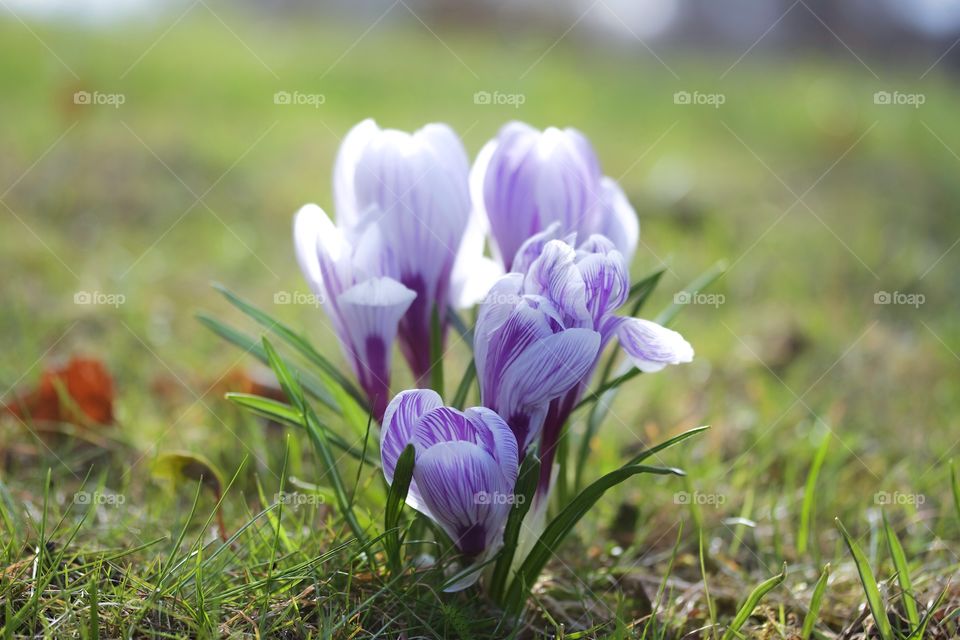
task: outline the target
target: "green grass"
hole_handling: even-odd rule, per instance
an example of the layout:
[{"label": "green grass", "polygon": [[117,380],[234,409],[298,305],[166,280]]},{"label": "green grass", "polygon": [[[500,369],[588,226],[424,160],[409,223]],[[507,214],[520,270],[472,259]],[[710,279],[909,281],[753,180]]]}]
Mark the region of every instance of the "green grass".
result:
[{"label": "green grass", "polygon": [[[704,423],[712,430],[662,456],[687,472],[689,482],[643,475],[612,490],[574,531],[535,588],[517,636],[679,638],[687,635],[722,638],[735,620],[743,637],[787,638],[800,633],[813,600],[819,603],[810,638],[877,634],[857,565],[833,519],[841,519],[874,577],[893,635],[910,635],[903,584],[912,588],[928,638],[958,634],[960,519],[954,504],[949,458],[960,458],[958,291],[960,168],[955,83],[936,71],[917,80],[933,60],[905,58],[897,68],[875,65],[879,81],[853,59],[751,55],[720,81],[739,53],[709,57],[657,48],[680,80],[647,55],[599,54],[571,36],[536,62],[556,37],[531,35],[512,42],[445,28],[441,43],[419,24],[378,26],[351,48],[365,25],[294,24],[223,12],[229,30],[200,5],[158,41],[171,21],[113,31],[75,31],[0,21],[0,200],[0,291],[0,391],[34,384],[45,361],[78,351],[102,357],[116,377],[118,425],[94,432],[0,419],[0,636],[98,637],[258,634],[262,637],[375,636],[503,637],[499,612],[476,593],[440,595],[441,575],[412,565],[415,554],[444,552],[408,536],[405,577],[370,568],[375,548],[362,546],[338,516],[325,467],[303,432],[262,422],[224,399],[223,375],[254,360],[203,328],[194,315],[202,311],[258,336],[260,331],[209,286],[217,280],[304,334],[336,364],[340,353],[319,309],[273,304],[275,292],[306,291],[290,249],[291,212],[308,200],[332,209],[329,178],[339,138],[363,116],[403,129],[442,119],[460,132],[471,155],[508,118],[578,127],[593,139],[608,174],[620,178],[641,216],[642,244],[632,269],[635,280],[667,266],[643,313],[650,318],[673,303],[672,294],[721,259],[728,271],[709,289],[723,304],[687,305],[675,324],[697,349],[696,363],[629,381],[595,436],[584,485],[619,467],[642,448]],[[214,512],[218,499],[206,484],[163,482],[153,471],[160,453],[183,450],[204,454],[225,476],[221,509],[229,542],[221,541]],[[380,487],[378,471],[341,461],[342,491]],[[875,106],[874,90],[924,91],[921,109]],[[675,106],[675,90],[723,91],[720,109]],[[74,106],[76,90],[125,93],[121,108]],[[474,105],[477,90],[525,93],[521,109]],[[274,92],[323,93],[320,108],[273,105]],[[77,290],[125,295],[119,308],[73,304]],[[459,344],[445,365],[447,391],[456,389],[469,353]],[[873,304],[878,291],[924,294],[921,307]],[[744,619],[742,605],[784,565],[787,574]],[[357,513],[380,526],[383,505],[360,504]],[[579,451],[585,411],[574,425],[571,451]],[[305,497],[294,505],[278,500],[281,490]],[[86,505],[74,502],[79,491],[102,497]],[[357,439],[357,425],[342,424],[343,438]],[[411,383],[401,371],[394,387]]]}]

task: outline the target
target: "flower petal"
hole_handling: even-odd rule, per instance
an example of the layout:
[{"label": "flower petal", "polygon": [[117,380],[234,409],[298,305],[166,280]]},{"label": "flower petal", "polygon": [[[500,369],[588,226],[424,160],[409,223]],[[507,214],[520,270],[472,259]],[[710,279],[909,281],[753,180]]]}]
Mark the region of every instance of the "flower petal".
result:
[{"label": "flower petal", "polygon": [[[577,266],[585,284],[585,297],[587,309],[592,317],[594,327],[600,327],[603,319],[624,304],[629,294],[629,277],[626,264],[621,254],[611,246],[609,253],[588,253],[578,250]],[[597,246],[599,236],[592,236],[591,246]]]},{"label": "flower petal", "polygon": [[[478,320],[475,338],[475,358],[483,405],[492,408],[509,421],[509,417],[503,413],[500,398],[503,391],[503,381],[506,370],[524,351],[542,339],[553,333],[548,316],[525,299],[521,299],[521,303],[512,305],[505,320],[490,328]],[[494,309],[488,319],[494,314],[500,315],[501,309]]]},{"label": "flower petal", "polygon": [[512,270],[521,273],[526,273],[535,260],[540,257],[547,243],[552,240],[562,240],[572,245],[576,242],[576,232],[563,236],[561,223],[553,222],[544,230],[531,236],[521,246],[513,260]]},{"label": "flower petal", "polygon": [[584,280],[576,265],[576,251],[568,244],[559,240],[551,240],[546,243],[541,254],[530,267],[524,279],[524,292],[528,294],[541,295],[550,300],[563,314],[566,326],[592,326],[593,322],[586,306],[586,292]]},{"label": "flower petal", "polygon": [[617,318],[617,325],[615,332],[623,348],[638,369],[644,372],[656,372],[671,364],[687,363],[692,361],[694,354],[693,348],[679,333],[648,320],[633,318]]},{"label": "flower petal", "polygon": [[482,425],[492,433],[494,446],[492,454],[500,465],[511,486],[516,482],[516,473],[519,463],[519,455],[517,441],[512,431],[505,421],[495,412],[485,407],[473,407],[465,410],[464,413],[469,420],[478,426]]},{"label": "flower petal", "polygon": [[358,379],[369,397],[377,420],[381,419],[386,406],[389,389],[391,351],[400,319],[413,301],[416,294],[395,280],[382,277],[372,278],[354,286],[340,295],[337,300],[343,319],[348,344],[343,345],[351,356]]},{"label": "flower petal", "polygon": [[[497,550],[502,543],[503,529],[511,507],[513,487],[495,459],[474,443],[459,441],[436,444],[418,455],[414,473],[421,495],[433,518],[449,536],[464,555],[480,563]],[[455,585],[463,588],[477,579],[478,575],[464,584]]]},{"label": "flower petal", "polygon": [[640,228],[637,215],[618,183],[609,177],[604,177],[601,181],[601,212],[598,226],[595,231],[612,240],[629,265],[632,260],[639,240]]},{"label": "flower petal", "polygon": [[343,237],[323,209],[314,204],[306,204],[295,214],[293,231],[296,256],[302,272],[317,295],[325,295],[325,286],[320,263],[321,242],[333,259],[339,259],[346,249]]},{"label": "flower petal", "polygon": [[388,484],[392,484],[397,461],[404,448],[412,441],[415,428],[421,417],[429,411],[443,406],[441,397],[435,391],[427,389],[403,390],[395,396],[385,410],[381,435],[381,453],[382,467]]},{"label": "flower petal", "polygon": [[424,414],[418,422],[414,431],[413,439],[417,447],[425,450],[438,443],[457,441],[470,442],[479,446],[491,455],[494,455],[494,441],[492,432],[484,425],[478,425],[468,419],[464,413],[450,407],[439,407]]},{"label": "flower petal", "polygon": [[529,407],[542,405],[570,390],[587,375],[597,360],[600,344],[600,334],[590,329],[582,328],[571,328],[543,338],[522,352],[504,371],[500,383],[500,395],[498,411],[513,428],[521,451],[536,437],[542,424],[529,426],[524,434],[512,420],[512,413]]},{"label": "flower petal", "polygon": [[536,155],[539,165],[536,187],[536,199],[542,228],[553,221],[560,221],[566,231],[578,231],[589,227],[591,214],[599,197],[599,165],[591,146],[579,132],[573,129],[561,130],[551,127],[543,131],[538,140]]},{"label": "flower petal", "polygon": [[341,143],[335,163],[333,179],[334,202],[336,207],[338,222],[345,228],[349,228],[355,225],[363,211],[358,209],[355,188],[355,179],[357,163],[370,141],[379,133],[380,129],[373,119],[368,118],[359,123],[350,130]]},{"label": "flower petal", "polygon": [[496,252],[506,269],[510,270],[515,253],[526,238],[542,227],[538,218],[535,188],[539,168],[534,154],[540,132],[524,123],[511,121],[501,128],[495,140],[484,149],[474,166],[471,179],[476,184],[482,183],[482,189],[474,188],[474,197],[487,215]]}]

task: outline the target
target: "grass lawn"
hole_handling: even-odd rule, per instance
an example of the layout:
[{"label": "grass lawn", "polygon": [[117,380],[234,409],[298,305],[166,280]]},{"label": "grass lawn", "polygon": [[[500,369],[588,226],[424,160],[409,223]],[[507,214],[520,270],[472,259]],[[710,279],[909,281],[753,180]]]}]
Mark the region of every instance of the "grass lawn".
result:
[{"label": "grass lawn", "polygon": [[[596,52],[573,36],[547,51],[554,38],[501,39],[452,30],[439,39],[418,23],[376,27],[274,22],[197,7],[182,22],[85,31],[0,20],[0,292],[0,385],[5,403],[34,384],[55,359],[81,353],[104,361],[116,384],[116,425],[94,429],[0,415],[0,622],[4,637],[256,636],[261,637],[722,637],[754,587],[787,569],[785,579],[748,608],[738,632],[744,637],[799,638],[825,566],[830,565],[819,605],[810,616],[813,638],[880,638],[860,572],[836,518],[879,582],[878,597],[894,633],[907,638],[912,599],[931,639],[960,635],[960,499],[951,486],[950,458],[960,458],[960,287],[960,135],[956,83],[921,59],[867,70],[855,57],[749,55],[723,75],[738,57],[662,52],[669,71],[651,56]],[[303,334],[339,364],[339,349],[322,311],[308,304],[277,304],[306,291],[291,246],[291,213],[308,201],[333,211],[329,177],[339,140],[353,124],[370,115],[382,125],[410,130],[432,120],[451,123],[473,155],[506,119],[577,127],[592,138],[608,174],[620,180],[641,217],[641,245],[631,271],[635,279],[666,269],[643,314],[651,318],[674,302],[674,294],[720,261],[724,274],[679,314],[674,325],[697,349],[694,363],[628,382],[593,441],[585,481],[601,476],[642,448],[702,424],[712,429],[664,454],[664,463],[684,468],[686,478],[639,476],[612,490],[557,551],[517,627],[507,627],[478,591],[439,594],[437,576],[417,565],[417,554],[436,551],[410,537],[407,574],[393,577],[352,535],[330,503],[325,468],[302,432],[262,422],[222,398],[245,383],[255,360],[205,329],[195,316],[201,311],[258,336],[257,328],[210,286],[218,281]],[[373,529],[382,526],[382,508],[380,471],[346,460],[340,471]],[[205,483],[165,478],[183,451],[203,455],[224,477],[213,483],[210,469],[186,469]],[[874,91],[896,89],[926,96],[921,107],[874,104]],[[447,389],[455,388],[471,355],[461,342],[446,361]],[[474,104],[476,91],[522,93],[523,106]],[[675,91],[724,95],[720,107],[674,104]],[[123,105],[75,105],[76,92],[124,95]],[[275,105],[278,91],[322,96],[321,104]],[[77,293],[102,294],[118,304],[77,304]],[[395,390],[412,383],[397,358]],[[579,447],[584,421],[574,420],[570,449]]]}]

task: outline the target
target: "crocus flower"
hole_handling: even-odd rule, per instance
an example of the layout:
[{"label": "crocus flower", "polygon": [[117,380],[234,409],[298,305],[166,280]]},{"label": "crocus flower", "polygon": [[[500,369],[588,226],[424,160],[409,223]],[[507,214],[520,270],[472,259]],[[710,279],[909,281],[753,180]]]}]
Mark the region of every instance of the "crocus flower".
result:
[{"label": "crocus flower", "polygon": [[614,313],[627,301],[630,284],[626,260],[610,240],[600,235],[591,235],[575,249],[573,237],[559,238],[560,226],[556,224],[527,241],[517,253],[516,265],[525,270],[523,286],[526,294],[543,296],[552,302],[567,325],[587,327],[599,333],[600,346],[593,361],[580,379],[562,395],[551,402],[543,430],[540,445],[542,468],[540,494],[544,494],[549,482],[555,446],[563,425],[582,396],[604,347],[615,337],[635,367],[647,373],[658,371],[671,364],[690,362],[694,355],[692,347],[679,333],[648,320],[618,316]]},{"label": "crocus flower", "polygon": [[479,568],[502,547],[503,530],[511,507],[514,487],[518,473],[518,451],[516,439],[507,424],[495,412],[483,407],[470,408],[462,412],[444,405],[439,395],[431,390],[408,390],[400,393],[391,401],[384,416],[381,444],[382,467],[388,484],[392,484],[397,461],[404,448],[411,443],[415,446],[415,465],[407,499],[408,504],[434,521],[445,531],[471,566],[477,566],[477,571],[462,571],[463,577],[446,590],[458,590],[473,584],[479,576]]},{"label": "crocus flower", "polygon": [[374,228],[352,241],[315,205],[307,205],[300,210],[295,218],[294,235],[297,257],[301,268],[313,291],[320,299],[338,337],[345,356],[368,398],[374,417],[380,420],[388,402],[392,350],[401,317],[406,313],[417,294],[396,280],[383,275],[386,270],[381,262],[370,258],[365,251],[377,241]]},{"label": "crocus flower", "polygon": [[[416,297],[400,322],[399,334],[401,350],[418,381],[425,381],[430,370],[431,314],[437,308],[442,329],[446,330],[446,310],[453,290],[459,295],[469,286],[462,281],[482,271],[474,266],[482,260],[482,248],[464,238],[471,212],[468,180],[469,168],[467,156],[456,134],[445,124],[429,124],[412,134],[392,129],[381,129],[369,118],[355,126],[343,140],[334,170],[334,191],[338,223],[348,236],[360,236],[375,228],[370,246],[365,248],[364,258],[378,263],[385,273],[416,293]],[[455,261],[462,279],[454,283],[451,279]]]},{"label": "crocus flower", "polygon": [[520,271],[513,263],[516,253],[527,239],[557,222],[564,233],[575,232],[580,239],[596,233],[608,237],[627,259],[631,259],[639,238],[639,226],[636,215],[617,183],[602,174],[598,160],[588,140],[578,130],[549,128],[541,132],[521,122],[511,122],[502,127],[497,137],[486,144],[475,161],[471,174],[471,192],[475,208],[484,213],[489,224],[495,252],[506,271]]},{"label": "crocus flower", "polygon": [[541,293],[528,294],[523,274],[511,273],[504,276],[492,287],[480,309],[475,329],[474,352],[482,404],[501,415],[513,431],[522,454],[541,430],[550,401],[567,392],[581,380],[596,360],[601,338],[598,332],[564,315],[561,308]]}]

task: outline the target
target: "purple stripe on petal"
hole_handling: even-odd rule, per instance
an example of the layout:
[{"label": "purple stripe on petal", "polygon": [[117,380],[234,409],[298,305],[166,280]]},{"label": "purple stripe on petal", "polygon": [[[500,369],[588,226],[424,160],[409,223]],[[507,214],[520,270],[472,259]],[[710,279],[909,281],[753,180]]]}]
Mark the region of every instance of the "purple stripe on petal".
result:
[{"label": "purple stripe on petal", "polygon": [[577,261],[577,267],[581,274],[585,285],[586,306],[593,320],[593,327],[598,328],[604,318],[618,309],[626,300],[629,293],[629,281],[626,265],[620,253],[614,249],[607,253],[581,253]]},{"label": "purple stripe on petal", "polygon": [[415,429],[413,439],[417,447],[426,449],[438,443],[458,441],[469,442],[477,445],[490,454],[494,456],[495,448],[493,433],[483,424],[479,425],[469,420],[465,414],[455,409],[448,407],[440,407],[427,412],[422,416]]},{"label": "purple stripe on petal", "polygon": [[502,391],[504,373],[513,362],[527,349],[541,339],[552,334],[552,329],[547,317],[543,312],[531,306],[526,300],[522,300],[512,311],[504,323],[493,331],[488,333],[478,324],[477,340],[483,340],[487,342],[482,358],[477,361],[478,371],[483,405],[492,408],[503,415],[503,409],[499,401]]},{"label": "purple stripe on petal", "polygon": [[421,417],[429,411],[443,406],[442,399],[435,391],[426,389],[403,390],[395,396],[385,410],[381,435],[381,455],[382,465],[388,484],[392,484],[396,463],[404,448],[412,441],[415,428]]},{"label": "purple stripe on petal", "polygon": [[[510,417],[520,408],[543,405],[574,387],[593,367],[598,356],[600,341],[600,334],[590,329],[574,328],[544,338],[522,353],[507,369],[503,374],[499,412]],[[518,435],[521,450],[525,450],[530,441],[537,436],[540,425],[531,425],[530,431],[522,438]]]},{"label": "purple stripe on petal", "polygon": [[576,265],[576,251],[568,244],[559,240],[551,240],[545,245],[541,254],[531,265],[524,278],[524,293],[545,296],[563,313],[566,326],[592,326],[592,319],[587,311],[585,282]]},{"label": "purple stripe on petal", "polygon": [[464,415],[479,428],[487,429],[492,434],[493,446],[491,453],[500,465],[512,486],[516,481],[516,475],[510,475],[511,470],[516,470],[519,463],[518,447],[517,440],[507,423],[495,412],[485,407],[473,407],[465,410]]},{"label": "purple stripe on petal", "polygon": [[491,455],[475,444],[461,441],[439,443],[418,455],[414,475],[424,501],[433,517],[465,555],[472,558],[482,557],[494,550],[502,543],[503,528],[511,506],[513,489],[498,463]]}]

